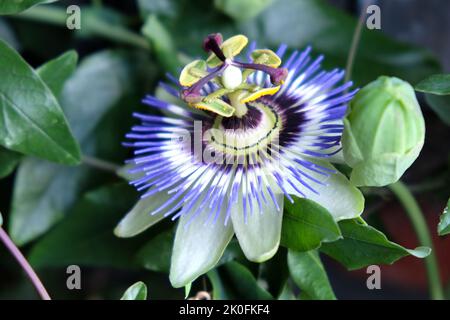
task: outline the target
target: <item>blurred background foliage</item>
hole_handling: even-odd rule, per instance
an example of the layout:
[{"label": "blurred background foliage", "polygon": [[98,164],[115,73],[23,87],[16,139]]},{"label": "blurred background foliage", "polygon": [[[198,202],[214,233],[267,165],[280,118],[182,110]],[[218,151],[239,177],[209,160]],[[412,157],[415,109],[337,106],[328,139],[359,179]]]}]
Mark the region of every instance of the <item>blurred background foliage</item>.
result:
[{"label": "blurred background foliage", "polygon": [[[6,228],[41,276],[52,296],[58,299],[118,299],[129,285],[139,280],[147,283],[149,298],[184,298],[184,291],[171,288],[167,276],[173,233],[172,222],[166,221],[131,239],[116,239],[111,230],[138,198],[138,194],[113,172],[109,164],[96,163],[94,157],[119,165],[129,156],[121,143],[126,132],[133,122],[131,112],[147,109],[139,103],[143,96],[154,91],[167,72],[176,73],[184,63],[203,54],[200,45],[205,35],[220,31],[225,37],[238,33],[245,34],[261,46],[276,47],[284,42],[297,50],[311,44],[315,54],[325,54],[324,68],[345,68],[362,1],[342,0],[213,0],[162,0],[98,1],[60,1],[31,8],[22,13],[0,17],[0,38],[16,49],[29,64],[36,68],[45,81],[55,83],[52,87],[85,156],[83,165],[65,166],[8,151],[0,147],[0,207]],[[424,1],[414,0],[368,1],[381,7],[382,31],[363,29],[351,79],[360,87],[382,75],[396,76],[415,84],[432,74],[448,72],[450,67],[449,18],[450,3],[443,0]],[[449,129],[428,106],[427,101],[420,96],[427,126],[427,140],[422,154],[406,175],[427,215],[437,249],[443,281],[450,282],[449,239],[436,237],[435,227],[449,192]],[[259,266],[244,260],[235,242],[227,250],[218,268],[193,284],[192,292],[213,288],[214,297],[231,298],[292,298],[299,290],[283,290],[287,277],[286,252],[282,247],[274,259]],[[407,257],[394,265],[382,267],[383,290],[367,291],[365,271],[348,272],[328,258],[323,259],[338,298],[420,298],[426,296],[426,282],[423,261]],[[417,246],[417,240],[401,209],[388,194],[367,191],[367,203],[364,217],[388,235],[390,239],[408,247]],[[35,292],[4,248],[0,245],[0,298],[36,298]],[[82,265],[82,290],[66,289],[66,267],[71,264]],[[66,8],[73,3],[81,7],[81,30],[66,29]],[[56,57],[60,61],[54,70],[50,64],[38,68]],[[8,9],[7,0],[0,1],[0,8]],[[295,257],[289,257],[288,262],[295,263]],[[103,171],[96,169],[99,165],[105,167]],[[27,1],[30,5],[40,1]]]}]

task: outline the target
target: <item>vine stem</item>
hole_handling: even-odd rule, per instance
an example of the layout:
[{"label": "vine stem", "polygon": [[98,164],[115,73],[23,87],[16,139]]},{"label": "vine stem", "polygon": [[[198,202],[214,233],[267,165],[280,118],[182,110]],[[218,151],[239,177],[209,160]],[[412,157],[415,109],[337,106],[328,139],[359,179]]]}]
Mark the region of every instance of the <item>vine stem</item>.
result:
[{"label": "vine stem", "polygon": [[[150,50],[150,43],[146,38],[127,29],[120,26],[111,24],[106,21],[87,14],[83,18],[83,11],[81,11],[81,18],[83,22],[81,26],[82,30],[73,30],[74,32],[79,31],[83,31],[83,33],[96,35],[113,41],[130,45],[141,48],[146,50]],[[67,20],[69,16],[63,8],[48,5],[44,5],[34,7],[19,14],[10,17],[29,20],[51,24],[67,28]]]},{"label": "vine stem", "polygon": [[36,290],[40,296],[43,300],[51,300],[51,299],[47,291],[37,275],[31,266],[15,244],[13,242],[3,228],[0,227],[0,238],[6,247],[14,257],[22,268],[34,286]]},{"label": "vine stem", "polygon": [[87,156],[83,156],[82,161],[82,163],[91,167],[94,168],[112,173],[117,174],[117,172],[120,168],[121,167],[113,163],[100,159],[93,157]]},{"label": "vine stem", "polygon": [[407,186],[400,181],[399,181],[389,186],[389,188],[395,195],[401,203],[409,217],[421,245],[431,248],[431,252],[429,256],[425,258],[425,262],[427,273],[431,298],[435,300],[440,300],[444,299],[443,289],[441,284],[438,264],[431,236],[426,221],[420,208],[416,200]]},{"label": "vine stem", "polygon": [[363,5],[356,27],[354,31],[350,48],[346,64],[345,80],[344,83],[347,83],[351,79],[353,68],[354,62],[359,44],[361,36],[362,29],[364,24],[364,19],[368,5],[368,1],[366,0]]}]

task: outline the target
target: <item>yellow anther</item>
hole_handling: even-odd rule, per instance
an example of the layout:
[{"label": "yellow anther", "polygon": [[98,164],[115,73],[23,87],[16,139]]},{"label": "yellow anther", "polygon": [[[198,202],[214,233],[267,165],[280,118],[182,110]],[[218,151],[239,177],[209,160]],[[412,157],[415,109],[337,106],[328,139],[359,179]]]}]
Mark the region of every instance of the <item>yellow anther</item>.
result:
[{"label": "yellow anther", "polygon": [[247,96],[239,102],[244,103],[245,103],[253,101],[263,96],[269,95],[273,95],[277,93],[279,91],[280,87],[281,86],[277,86],[275,87],[265,88],[257,91]]}]

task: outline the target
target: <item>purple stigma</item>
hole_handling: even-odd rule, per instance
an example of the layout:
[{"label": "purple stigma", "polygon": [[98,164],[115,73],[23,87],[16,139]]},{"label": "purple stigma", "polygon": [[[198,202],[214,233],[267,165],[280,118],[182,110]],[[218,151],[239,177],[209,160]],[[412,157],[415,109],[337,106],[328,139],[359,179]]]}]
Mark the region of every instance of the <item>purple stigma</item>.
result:
[{"label": "purple stigma", "polygon": [[203,49],[207,52],[208,52],[212,51],[221,61],[225,61],[227,59],[226,58],[223,52],[220,47],[222,43],[223,39],[221,34],[219,33],[214,33],[216,34],[211,34],[206,37],[203,42]]},{"label": "purple stigma", "polygon": [[272,84],[277,85],[281,85],[286,79],[288,75],[288,69],[286,68],[275,68],[273,72],[273,73],[270,74],[270,77]]},{"label": "purple stigma", "polygon": [[191,92],[191,90],[189,89],[184,89],[186,90],[182,90],[180,95],[181,99],[188,103],[189,104],[193,104],[198,103],[202,101],[202,96],[197,92]]},{"label": "purple stigma", "polygon": [[270,77],[271,82],[275,85],[279,85],[282,84],[287,77],[288,73],[288,69],[286,68],[275,68],[262,64],[250,63],[246,63],[235,61],[234,60],[232,64],[238,67],[245,69],[249,69],[261,71],[268,74]]}]

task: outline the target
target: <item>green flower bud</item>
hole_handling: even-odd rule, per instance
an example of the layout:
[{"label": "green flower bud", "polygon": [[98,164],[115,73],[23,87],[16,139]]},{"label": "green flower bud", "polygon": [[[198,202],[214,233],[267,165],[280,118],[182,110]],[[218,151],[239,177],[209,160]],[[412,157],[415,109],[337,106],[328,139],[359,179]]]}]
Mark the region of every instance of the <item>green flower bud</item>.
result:
[{"label": "green flower bud", "polygon": [[350,103],[350,111],[344,121],[345,128],[342,139],[344,157],[348,165],[352,167],[351,181],[358,186],[384,186],[396,182],[417,158],[424,144],[425,130],[424,119],[413,89],[410,84],[397,78],[383,76],[361,89]]}]

